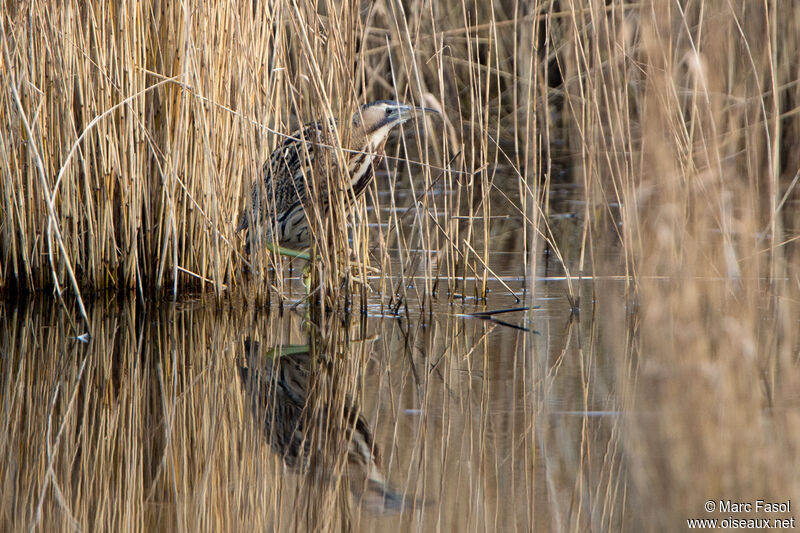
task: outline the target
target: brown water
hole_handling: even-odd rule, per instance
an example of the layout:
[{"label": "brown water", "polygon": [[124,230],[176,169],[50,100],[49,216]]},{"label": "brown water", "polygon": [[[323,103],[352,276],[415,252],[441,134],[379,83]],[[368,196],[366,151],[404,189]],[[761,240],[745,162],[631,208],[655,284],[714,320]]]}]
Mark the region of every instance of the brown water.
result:
[{"label": "brown water", "polygon": [[[0,395],[2,406],[0,530],[22,530],[39,523],[46,530],[63,529],[213,531],[399,530],[442,531],[543,531],[593,527],[613,529],[623,497],[618,474],[620,463],[613,446],[619,406],[607,386],[612,368],[597,346],[590,294],[600,282],[572,283],[584,294],[581,314],[572,312],[561,270],[545,257],[540,262],[534,295],[526,291],[523,254],[512,249],[491,256],[496,273],[486,302],[440,297],[422,313],[417,306],[393,315],[377,299],[369,301],[369,314],[308,320],[304,307],[262,308],[204,298],[185,298],[143,308],[135,300],[100,299],[87,307],[93,337],[77,339],[64,310],[47,298],[0,305]],[[524,306],[532,309],[479,318],[468,314]],[[513,227],[506,241],[520,241]]]}]

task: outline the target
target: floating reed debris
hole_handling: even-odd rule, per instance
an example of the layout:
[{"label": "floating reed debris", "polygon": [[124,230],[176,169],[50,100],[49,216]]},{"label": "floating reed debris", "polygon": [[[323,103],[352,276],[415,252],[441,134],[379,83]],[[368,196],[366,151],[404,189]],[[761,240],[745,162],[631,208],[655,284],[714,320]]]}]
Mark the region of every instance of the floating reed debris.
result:
[{"label": "floating reed debris", "polygon": [[[517,312],[527,312],[532,308],[525,306],[527,307],[522,307],[502,309],[483,311],[471,313],[467,313],[460,316],[479,318],[479,319],[489,321],[500,325],[527,332],[531,331],[529,328],[508,322],[497,318],[496,315]],[[535,334],[539,332],[534,331]]]}]

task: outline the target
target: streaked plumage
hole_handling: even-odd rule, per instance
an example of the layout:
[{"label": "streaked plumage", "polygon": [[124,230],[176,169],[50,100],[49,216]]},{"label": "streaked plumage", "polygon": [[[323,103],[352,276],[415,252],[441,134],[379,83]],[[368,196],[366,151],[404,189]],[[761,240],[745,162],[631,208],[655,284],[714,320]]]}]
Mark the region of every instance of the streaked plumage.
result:
[{"label": "streaked plumage", "polygon": [[[313,122],[305,125],[282,142],[272,153],[262,170],[262,179],[253,185],[251,197],[240,216],[237,231],[248,230],[246,250],[249,251],[262,245],[276,245],[300,251],[310,246],[311,237],[307,213],[313,195],[320,212],[324,214],[328,209],[328,187],[327,178],[333,170],[318,167],[337,160],[331,148],[330,134],[333,130],[333,123],[326,125],[322,122]],[[363,105],[351,118],[350,146],[344,146],[348,151],[348,179],[342,181],[342,186],[349,186],[348,197],[352,199],[359,196],[366,188],[373,176],[373,166],[382,156],[385,142],[391,130],[420,113],[436,111],[383,100]],[[331,150],[323,155],[320,150]]]},{"label": "streaked plumage", "polygon": [[[308,345],[289,345],[277,347],[262,353],[258,343],[245,340],[247,366],[239,366],[239,374],[256,420],[274,451],[279,454],[287,466],[304,472],[310,464],[325,464],[321,455],[344,445],[347,451],[346,472],[351,490],[373,512],[397,511],[420,503],[406,500],[403,495],[390,489],[382,472],[380,456],[370,426],[350,397],[345,398],[343,410],[339,404],[329,405],[331,399],[312,394],[312,370],[312,356]],[[325,379],[330,376],[330,369],[324,361],[319,359],[317,379]]]}]

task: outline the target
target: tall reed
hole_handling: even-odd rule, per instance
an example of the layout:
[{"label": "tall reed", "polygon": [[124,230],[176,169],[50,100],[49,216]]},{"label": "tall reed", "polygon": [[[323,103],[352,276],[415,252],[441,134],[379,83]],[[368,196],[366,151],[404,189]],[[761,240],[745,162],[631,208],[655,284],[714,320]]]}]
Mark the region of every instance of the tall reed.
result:
[{"label": "tall reed", "polygon": [[[797,469],[795,444],[800,432],[791,391],[796,389],[800,278],[797,265],[798,189],[798,61],[794,53],[800,28],[800,11],[784,2],[753,3],[703,0],[696,2],[560,2],[561,12],[549,14],[548,23],[552,64],[562,82],[556,103],[567,128],[576,180],[585,189],[582,246],[571,258],[577,271],[601,275],[621,269],[615,259],[608,261],[608,249],[618,249],[623,259],[624,291],[596,281],[592,296],[604,322],[598,338],[616,361],[616,377],[585,385],[589,398],[603,385],[613,392],[613,406],[626,414],[615,427],[606,457],[623,466],[625,498],[587,507],[589,523],[601,526],[622,512],[631,531],[683,530],[689,518],[724,518],[703,508],[707,500],[795,499],[800,490],[796,477],[786,474]],[[580,492],[588,503],[620,486],[612,478],[602,490],[590,483]]]}]

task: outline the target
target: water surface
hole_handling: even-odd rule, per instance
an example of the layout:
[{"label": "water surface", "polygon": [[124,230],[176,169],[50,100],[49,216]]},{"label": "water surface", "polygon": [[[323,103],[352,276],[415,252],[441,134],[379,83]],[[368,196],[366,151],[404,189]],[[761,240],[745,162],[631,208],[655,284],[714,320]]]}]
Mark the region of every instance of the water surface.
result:
[{"label": "water surface", "polygon": [[[555,531],[593,526],[607,529],[620,521],[615,511],[622,500],[613,435],[619,422],[619,406],[611,388],[613,365],[599,346],[591,296],[600,284],[618,285],[619,281],[565,281],[560,263],[543,249],[537,252],[537,279],[532,285],[521,249],[520,223],[503,218],[493,225],[495,247],[486,300],[475,298],[475,280],[467,276],[455,284],[442,283],[436,297],[393,309],[384,296],[371,295],[364,313],[310,318],[295,276],[293,299],[280,307],[194,296],[142,306],[137,300],[102,296],[87,305],[91,337],[80,337],[63,308],[46,297],[0,304],[0,394],[3,411],[0,529],[19,530],[38,523],[46,529],[222,531],[386,530],[453,531]],[[576,230],[575,215],[553,212],[551,222]],[[406,289],[413,296],[424,279],[407,274]],[[489,316],[487,311],[528,308]]]}]

